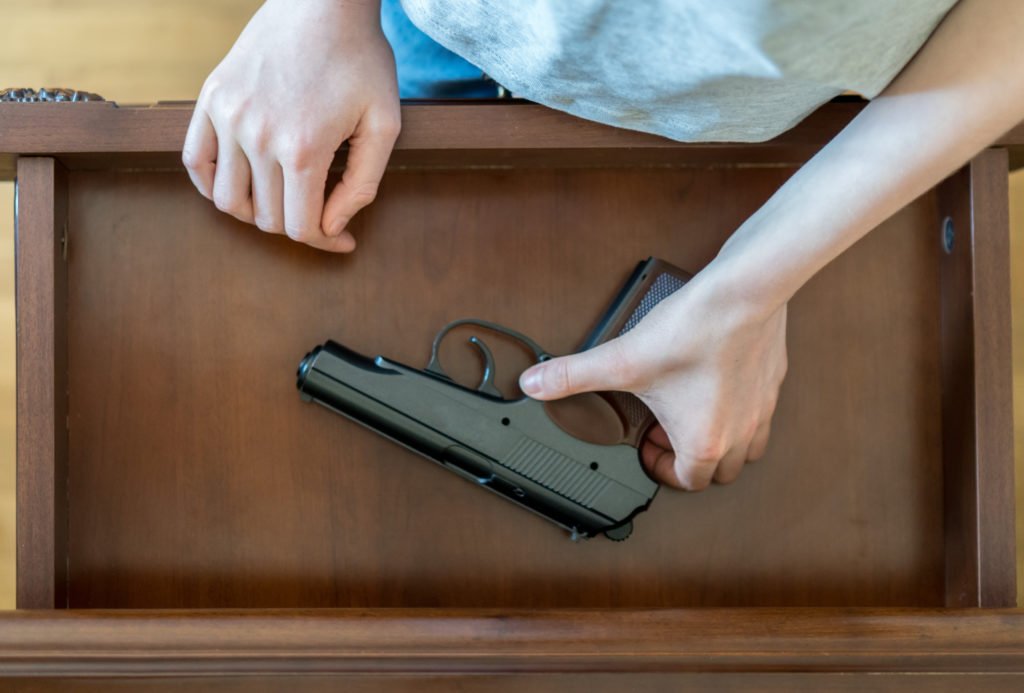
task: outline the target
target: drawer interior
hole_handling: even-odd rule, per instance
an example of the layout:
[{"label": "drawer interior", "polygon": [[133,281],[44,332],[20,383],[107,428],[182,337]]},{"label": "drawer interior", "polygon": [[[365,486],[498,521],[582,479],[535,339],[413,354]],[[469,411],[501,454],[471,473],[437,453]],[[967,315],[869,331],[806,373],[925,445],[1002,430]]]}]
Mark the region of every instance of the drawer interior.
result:
[{"label": "drawer interior", "polygon": [[[573,544],[559,529],[329,411],[301,402],[295,390],[295,366],[306,351],[330,337],[360,352],[423,367],[434,332],[453,319],[478,316],[523,331],[557,354],[577,346],[637,261],[654,254],[693,272],[708,263],[731,232],[793,173],[790,167],[636,167],[613,168],[394,169],[387,174],[378,200],[352,224],[360,246],[351,257],[321,253],[235,222],[197,194],[182,171],[73,171],[69,174],[68,319],[69,417],[68,606],[75,608],[338,607],[443,607],[942,606],[944,569],[937,217],[934,193],[923,196],[822,271],[790,302],[788,343],[790,362],[766,457],[746,469],[736,483],[692,495],[663,488],[626,542],[597,539]],[[476,356],[455,346],[447,358],[474,363]],[[511,383],[516,371],[499,360],[499,378]]]}]

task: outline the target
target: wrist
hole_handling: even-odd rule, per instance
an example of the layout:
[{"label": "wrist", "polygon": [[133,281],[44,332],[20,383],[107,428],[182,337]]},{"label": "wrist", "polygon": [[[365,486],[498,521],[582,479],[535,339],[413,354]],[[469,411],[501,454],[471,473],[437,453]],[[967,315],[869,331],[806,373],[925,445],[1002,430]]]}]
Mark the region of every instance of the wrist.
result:
[{"label": "wrist", "polygon": [[790,287],[795,283],[792,278],[779,273],[769,264],[748,261],[745,253],[739,252],[739,241],[727,250],[724,246],[717,257],[694,277],[691,290],[696,299],[705,303],[712,314],[728,313],[745,322],[754,322],[763,320],[774,314],[791,299],[797,287]]}]

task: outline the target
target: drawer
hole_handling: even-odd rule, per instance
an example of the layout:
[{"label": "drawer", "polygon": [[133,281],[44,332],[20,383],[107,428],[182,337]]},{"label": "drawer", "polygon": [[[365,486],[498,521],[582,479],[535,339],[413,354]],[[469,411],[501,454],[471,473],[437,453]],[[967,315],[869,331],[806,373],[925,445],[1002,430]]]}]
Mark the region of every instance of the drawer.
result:
[{"label": "drawer", "polygon": [[[161,672],[260,672],[259,658],[275,649],[268,671],[314,675],[418,672],[439,677],[533,671],[573,675],[572,686],[608,686],[595,672],[638,674],[655,687],[660,672],[699,677],[704,665],[739,676],[760,667],[825,675],[830,668],[800,654],[818,632],[841,640],[852,654],[839,668],[897,670],[894,657],[918,626],[955,641],[959,623],[999,626],[1017,656],[1016,612],[974,612],[963,607],[1015,606],[1007,158],[1015,133],[897,214],[813,278],[789,303],[789,363],[767,455],[732,484],[693,494],[662,489],[627,541],[570,541],[565,532],[345,419],[299,400],[294,377],[299,358],[329,337],[361,353],[425,367],[433,334],[450,320],[474,316],[521,330],[555,354],[576,349],[637,261],[655,255],[695,273],[711,260],[727,237],[859,108],[835,102],[777,141],[744,145],[685,145],[590,124],[528,104],[406,104],[403,133],[376,202],[352,223],[360,247],[350,257],[325,254],[256,230],[219,213],[193,189],[178,159],[190,106],[135,108],[101,104],[3,104],[0,169],[18,177],[18,608],[0,620],[0,630],[30,629],[70,673],[140,674],[146,661]],[[442,355],[460,377],[473,378],[479,357],[453,342]],[[499,348],[498,385],[511,393],[523,355]],[[797,637],[776,653],[760,654],[759,636],[791,627]],[[694,633],[729,633],[723,650],[702,649]],[[876,644],[871,666],[858,659],[861,636]],[[356,649],[331,654],[324,641],[336,636]],[[33,667],[12,654],[9,673]]]}]

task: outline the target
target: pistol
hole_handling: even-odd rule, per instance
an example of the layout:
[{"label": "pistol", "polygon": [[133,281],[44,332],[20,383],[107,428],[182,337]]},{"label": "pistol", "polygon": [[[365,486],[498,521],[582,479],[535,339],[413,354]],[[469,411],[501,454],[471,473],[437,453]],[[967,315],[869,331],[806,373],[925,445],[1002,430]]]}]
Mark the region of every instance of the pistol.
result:
[{"label": "pistol", "polygon": [[[444,338],[453,328],[469,325],[502,334],[526,347],[536,363],[553,357],[528,336],[496,323],[469,317],[447,324],[435,335],[428,364],[422,370],[379,356],[368,358],[332,340],[315,347],[300,361],[296,384],[303,400],[316,402],[433,461],[464,478],[566,529],[573,540],[601,535],[619,541],[631,535],[634,517],[649,507],[659,487],[643,470],[637,447],[654,418],[640,400],[627,393],[603,393],[622,419],[624,435],[619,443],[601,444],[581,439],[564,429],[550,416],[543,403],[524,396],[507,400],[494,384],[495,360],[489,346],[475,334],[469,339],[483,360],[483,376],[475,389],[458,384],[441,366],[439,352]],[[639,264],[580,348],[587,349],[631,330],[651,308],[687,282],[689,274],[653,257]]]}]

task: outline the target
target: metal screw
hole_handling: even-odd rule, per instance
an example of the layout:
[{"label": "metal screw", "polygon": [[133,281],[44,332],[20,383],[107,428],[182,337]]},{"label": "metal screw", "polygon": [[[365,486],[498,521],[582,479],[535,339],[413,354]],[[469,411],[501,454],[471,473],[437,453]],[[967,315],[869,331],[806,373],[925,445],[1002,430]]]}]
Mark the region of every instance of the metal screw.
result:
[{"label": "metal screw", "polygon": [[954,246],[955,236],[955,231],[952,218],[948,216],[944,218],[942,226],[942,237],[943,249],[947,254],[951,254]]}]

